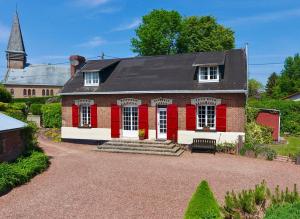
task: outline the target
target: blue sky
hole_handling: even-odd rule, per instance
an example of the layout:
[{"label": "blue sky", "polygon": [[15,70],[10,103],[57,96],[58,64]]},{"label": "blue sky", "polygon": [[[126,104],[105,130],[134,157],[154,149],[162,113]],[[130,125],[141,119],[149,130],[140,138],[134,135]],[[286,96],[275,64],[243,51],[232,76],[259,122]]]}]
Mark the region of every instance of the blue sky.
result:
[{"label": "blue sky", "polygon": [[[287,56],[291,56],[300,51],[300,1],[296,0],[201,0],[154,0],[150,1],[134,0],[48,0],[41,1],[35,0],[20,1],[15,0],[0,0],[0,79],[3,78],[6,64],[5,53],[12,20],[17,2],[24,40],[29,62],[34,64],[45,63],[56,63],[67,62],[70,54],[79,54],[88,57],[95,57],[100,55],[102,51],[107,55],[117,57],[135,56],[130,47],[130,40],[134,35],[134,30],[139,24],[142,16],[154,9],[178,10],[183,16],[198,15],[212,15],[216,17],[218,22],[232,28],[235,32],[236,44],[238,48],[244,47],[247,41],[249,45],[249,54],[250,64],[265,63],[282,63]],[[265,83],[267,78],[273,71],[280,72],[283,66],[281,64],[275,65],[250,65],[250,77]]]}]

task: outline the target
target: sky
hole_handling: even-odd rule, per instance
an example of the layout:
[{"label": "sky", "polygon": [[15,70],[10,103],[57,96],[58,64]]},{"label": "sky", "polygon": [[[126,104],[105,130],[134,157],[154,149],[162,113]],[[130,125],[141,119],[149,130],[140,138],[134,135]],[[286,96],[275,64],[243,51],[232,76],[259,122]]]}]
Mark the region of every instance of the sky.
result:
[{"label": "sky", "polygon": [[140,24],[142,16],[154,9],[176,10],[184,16],[194,15],[198,16],[211,15],[217,18],[218,23],[230,28],[235,32],[236,48],[244,48],[247,42],[249,46],[249,77],[254,78],[265,84],[269,75],[273,72],[281,73],[285,58],[300,52],[300,0],[183,0],[107,0],[0,0],[0,81],[5,74],[6,64],[5,52],[10,32],[12,21],[17,5],[26,51],[28,55],[28,62],[33,64],[50,63],[66,63],[70,55],[78,54],[95,60],[103,51],[107,58],[114,57],[128,57],[138,55],[131,52],[130,39],[135,36],[135,28]]}]

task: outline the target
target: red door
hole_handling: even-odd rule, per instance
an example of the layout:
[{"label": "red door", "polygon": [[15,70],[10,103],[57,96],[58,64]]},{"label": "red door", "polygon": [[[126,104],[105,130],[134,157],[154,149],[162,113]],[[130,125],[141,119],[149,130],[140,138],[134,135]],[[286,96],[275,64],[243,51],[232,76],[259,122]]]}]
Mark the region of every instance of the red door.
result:
[{"label": "red door", "polygon": [[148,139],[148,108],[147,104],[143,104],[138,107],[139,124],[139,129],[144,129],[145,131],[145,139]]},{"label": "red door", "polygon": [[118,105],[114,104],[111,107],[111,137],[114,138],[119,138],[120,136],[120,107]]}]

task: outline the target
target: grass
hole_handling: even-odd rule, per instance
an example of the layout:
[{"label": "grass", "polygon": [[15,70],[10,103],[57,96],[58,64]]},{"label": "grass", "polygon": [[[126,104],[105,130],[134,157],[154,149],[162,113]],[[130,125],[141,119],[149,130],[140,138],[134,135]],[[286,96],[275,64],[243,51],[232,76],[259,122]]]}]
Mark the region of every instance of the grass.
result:
[{"label": "grass", "polygon": [[34,150],[33,151],[27,152],[27,154],[18,158],[16,161],[9,163],[3,162],[5,163],[0,163],[0,195],[5,194],[13,188],[27,182],[36,175],[41,172],[48,168],[49,164],[49,159],[42,151]]},{"label": "grass", "polygon": [[273,149],[277,152],[277,154],[281,155],[294,157],[298,155],[300,155],[300,137],[294,137],[290,136],[292,137],[287,137],[288,144],[280,144],[270,145],[269,147]]},{"label": "grass", "polygon": [[188,205],[184,218],[187,219],[192,219],[196,218],[203,219],[217,219],[221,218],[221,215],[219,206],[207,182],[206,181],[202,181],[193,195]]}]

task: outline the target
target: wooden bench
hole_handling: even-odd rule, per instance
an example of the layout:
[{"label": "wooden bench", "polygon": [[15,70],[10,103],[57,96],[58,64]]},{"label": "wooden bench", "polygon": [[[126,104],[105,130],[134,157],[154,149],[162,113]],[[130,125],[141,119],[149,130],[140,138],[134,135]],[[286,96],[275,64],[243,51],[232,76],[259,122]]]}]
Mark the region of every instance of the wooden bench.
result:
[{"label": "wooden bench", "polygon": [[211,152],[215,154],[216,150],[216,140],[212,139],[208,139],[196,138],[194,140],[193,138],[193,143],[191,145],[191,152],[196,151],[202,151]]}]

